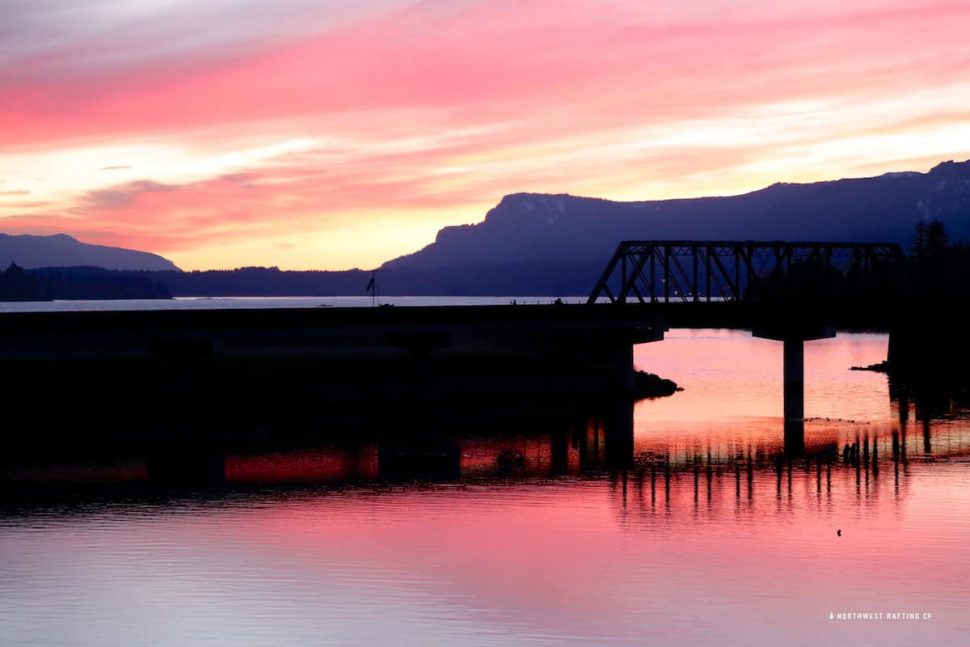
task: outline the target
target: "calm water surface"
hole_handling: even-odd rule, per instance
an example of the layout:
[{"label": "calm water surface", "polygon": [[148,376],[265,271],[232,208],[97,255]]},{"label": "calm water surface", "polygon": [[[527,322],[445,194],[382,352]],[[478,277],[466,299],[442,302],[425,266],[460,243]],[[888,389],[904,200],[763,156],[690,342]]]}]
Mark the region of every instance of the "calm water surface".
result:
[{"label": "calm water surface", "polygon": [[[549,297],[486,297],[382,296],[375,300],[368,296],[320,296],[316,297],[180,297],[169,299],[84,300],[43,301],[33,302],[0,302],[0,312],[55,312],[153,310],[201,310],[299,308],[336,307],[371,307],[376,304],[397,306],[506,305],[514,300],[520,304],[548,304],[555,300]],[[585,303],[586,297],[563,297],[566,303]]]},{"label": "calm water surface", "polygon": [[[545,431],[511,437],[457,437],[461,478],[391,483],[380,479],[378,448],[325,447],[288,454],[226,457],[227,488],[206,494],[157,496],[116,494],[73,500],[35,500],[26,495],[0,512],[0,645],[72,645],[964,645],[970,643],[967,584],[970,576],[970,425],[960,408],[947,409],[925,424],[908,405],[891,402],[885,376],[847,369],[885,359],[885,335],[850,335],[806,344],[806,459],[777,463],[782,448],[781,345],[740,332],[672,331],[666,341],[636,348],[637,366],[674,379],[686,389],[668,399],[638,402],[633,412],[635,469],[610,473],[597,460],[604,441],[594,418],[573,437],[557,470],[555,439]],[[841,447],[858,440],[872,448],[868,465],[842,462]],[[915,619],[839,619],[850,613],[915,614]],[[521,461],[514,470],[501,470],[501,456],[512,449]]]}]

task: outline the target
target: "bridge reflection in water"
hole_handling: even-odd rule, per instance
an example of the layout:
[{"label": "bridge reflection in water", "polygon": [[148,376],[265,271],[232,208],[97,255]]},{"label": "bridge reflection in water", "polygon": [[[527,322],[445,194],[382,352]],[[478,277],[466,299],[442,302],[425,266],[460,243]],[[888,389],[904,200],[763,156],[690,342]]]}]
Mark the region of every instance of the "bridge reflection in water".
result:
[{"label": "bridge reflection in water", "polygon": [[[786,454],[777,377],[781,346],[736,331],[673,331],[664,343],[640,346],[635,357],[638,365],[682,382],[685,392],[651,401],[485,397],[453,407],[404,399],[352,411],[314,405],[300,416],[283,407],[272,417],[237,416],[228,422],[166,414],[171,450],[112,442],[89,451],[56,443],[34,444],[26,467],[0,451],[0,519],[11,603],[6,635],[42,635],[53,625],[117,643],[166,640],[173,604],[200,620],[182,642],[217,631],[244,643],[256,634],[275,644],[312,644],[342,622],[354,625],[352,639],[381,624],[389,642],[403,635],[430,636],[447,645],[498,635],[502,644],[640,644],[646,634],[672,644],[703,645],[725,634],[776,645],[798,634],[821,643],[961,644],[968,528],[966,456],[970,455],[970,422],[952,394],[891,388],[883,375],[846,369],[885,357],[886,336],[856,335],[816,344],[806,360],[808,397],[802,457]],[[835,625],[826,619],[829,609],[906,608],[925,601],[934,623]],[[407,623],[384,625],[385,615],[411,600]],[[77,435],[69,417],[62,432],[47,438]],[[484,624],[465,624],[484,610]],[[141,437],[134,427],[121,440]]]},{"label": "bridge reflection in water", "polygon": [[64,485],[75,495],[89,487],[92,494],[202,490],[211,493],[256,487],[364,487],[392,483],[511,483],[564,478],[609,477],[622,507],[636,504],[642,512],[670,511],[673,506],[707,510],[734,501],[738,507],[773,500],[780,504],[800,497],[822,501],[832,497],[835,489],[862,502],[879,482],[892,481],[896,497],[904,495],[911,464],[970,456],[970,421],[963,417],[921,418],[910,402],[898,404],[898,422],[873,425],[824,420],[808,420],[806,436],[799,441],[805,451],[796,458],[785,451],[789,438],[781,438],[778,419],[669,435],[635,432],[633,406],[628,400],[581,418],[552,418],[554,424],[537,427],[533,418],[521,425],[512,417],[503,425],[461,433],[459,421],[428,420],[418,433],[388,435],[359,443],[338,439],[316,444],[261,441],[262,449],[208,445],[182,445],[177,453],[119,456],[109,461],[33,460],[29,466],[7,464],[0,469],[0,491],[20,499],[32,488],[57,494]]}]

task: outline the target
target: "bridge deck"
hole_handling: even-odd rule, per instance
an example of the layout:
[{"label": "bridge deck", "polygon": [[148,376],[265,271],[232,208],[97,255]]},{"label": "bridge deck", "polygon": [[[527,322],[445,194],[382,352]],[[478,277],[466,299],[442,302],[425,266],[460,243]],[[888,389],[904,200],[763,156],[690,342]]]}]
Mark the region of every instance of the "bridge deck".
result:
[{"label": "bridge deck", "polygon": [[87,348],[105,350],[143,346],[147,348],[159,342],[212,342],[212,350],[235,346],[329,346],[347,344],[355,340],[413,336],[486,335],[500,336],[583,335],[585,339],[628,339],[627,343],[660,339],[664,329],[672,327],[753,329],[759,326],[781,324],[818,326],[823,324],[844,329],[887,330],[896,313],[893,306],[864,303],[829,308],[812,305],[776,305],[717,302],[524,305],[478,306],[225,310],[166,310],[156,311],[11,313],[0,315],[0,356],[23,356],[38,352],[47,355]]}]

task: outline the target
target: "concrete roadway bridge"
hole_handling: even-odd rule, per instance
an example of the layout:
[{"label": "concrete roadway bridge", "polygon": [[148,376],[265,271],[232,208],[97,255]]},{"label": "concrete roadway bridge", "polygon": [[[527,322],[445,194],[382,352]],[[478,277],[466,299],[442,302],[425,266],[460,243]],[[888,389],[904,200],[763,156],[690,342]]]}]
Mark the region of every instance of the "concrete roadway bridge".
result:
[{"label": "concrete roadway bridge", "polygon": [[0,357],[7,370],[0,402],[7,414],[7,427],[32,424],[39,416],[59,414],[75,421],[117,410],[120,420],[156,418],[179,402],[190,412],[232,412],[241,422],[269,410],[300,406],[339,408],[346,400],[356,406],[375,407],[430,397],[452,402],[476,395],[483,398],[537,393],[566,401],[588,397],[609,397],[633,385],[633,344],[662,340],[668,327],[739,328],[784,343],[786,446],[800,452],[803,435],[803,342],[833,336],[836,329],[891,329],[898,309],[894,295],[903,251],[895,244],[638,241],[619,245],[586,304],[510,305],[505,306],[336,308],[257,310],[16,313],[0,314]]}]

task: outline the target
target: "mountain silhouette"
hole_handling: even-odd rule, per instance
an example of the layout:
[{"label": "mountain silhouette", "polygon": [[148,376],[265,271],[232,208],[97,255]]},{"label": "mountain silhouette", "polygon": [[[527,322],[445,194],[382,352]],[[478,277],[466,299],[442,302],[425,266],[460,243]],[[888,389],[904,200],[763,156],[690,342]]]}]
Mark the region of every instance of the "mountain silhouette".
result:
[{"label": "mountain silhouette", "polygon": [[435,242],[414,253],[386,262],[383,271],[442,269],[474,265],[520,265],[524,263],[604,264],[620,240],[648,239],[840,241],[883,241],[909,244],[917,222],[939,219],[954,240],[970,240],[970,162],[944,162],[926,173],[912,172],[890,173],[876,177],[800,184],[781,183],[738,196],[632,202],[621,202],[559,194],[554,195],[524,193],[508,195],[480,223],[440,229]]},{"label": "mountain silhouette", "polygon": [[178,270],[174,263],[156,254],[120,248],[82,243],[74,238],[65,234],[46,236],[0,234],[0,267],[6,267],[12,263],[24,268],[88,266],[114,270]]},{"label": "mountain silhouette", "polygon": [[[927,173],[913,172],[890,173],[875,177],[800,184],[781,183],[738,196],[632,202],[619,202],[578,196],[522,193],[505,196],[478,224],[440,229],[435,242],[416,252],[390,260],[377,269],[380,295],[412,295],[579,296],[588,294],[619,241],[635,239],[758,240],[878,242],[898,242],[908,249],[917,223],[940,220],[952,241],[970,241],[970,161],[940,163]],[[182,272],[163,257],[142,252],[83,244],[67,236],[0,236],[0,268],[13,261],[24,268],[83,265],[125,270],[161,283],[175,296],[314,296],[363,295],[372,273],[358,269],[342,271],[283,271],[276,268],[241,268],[236,270]]]}]

